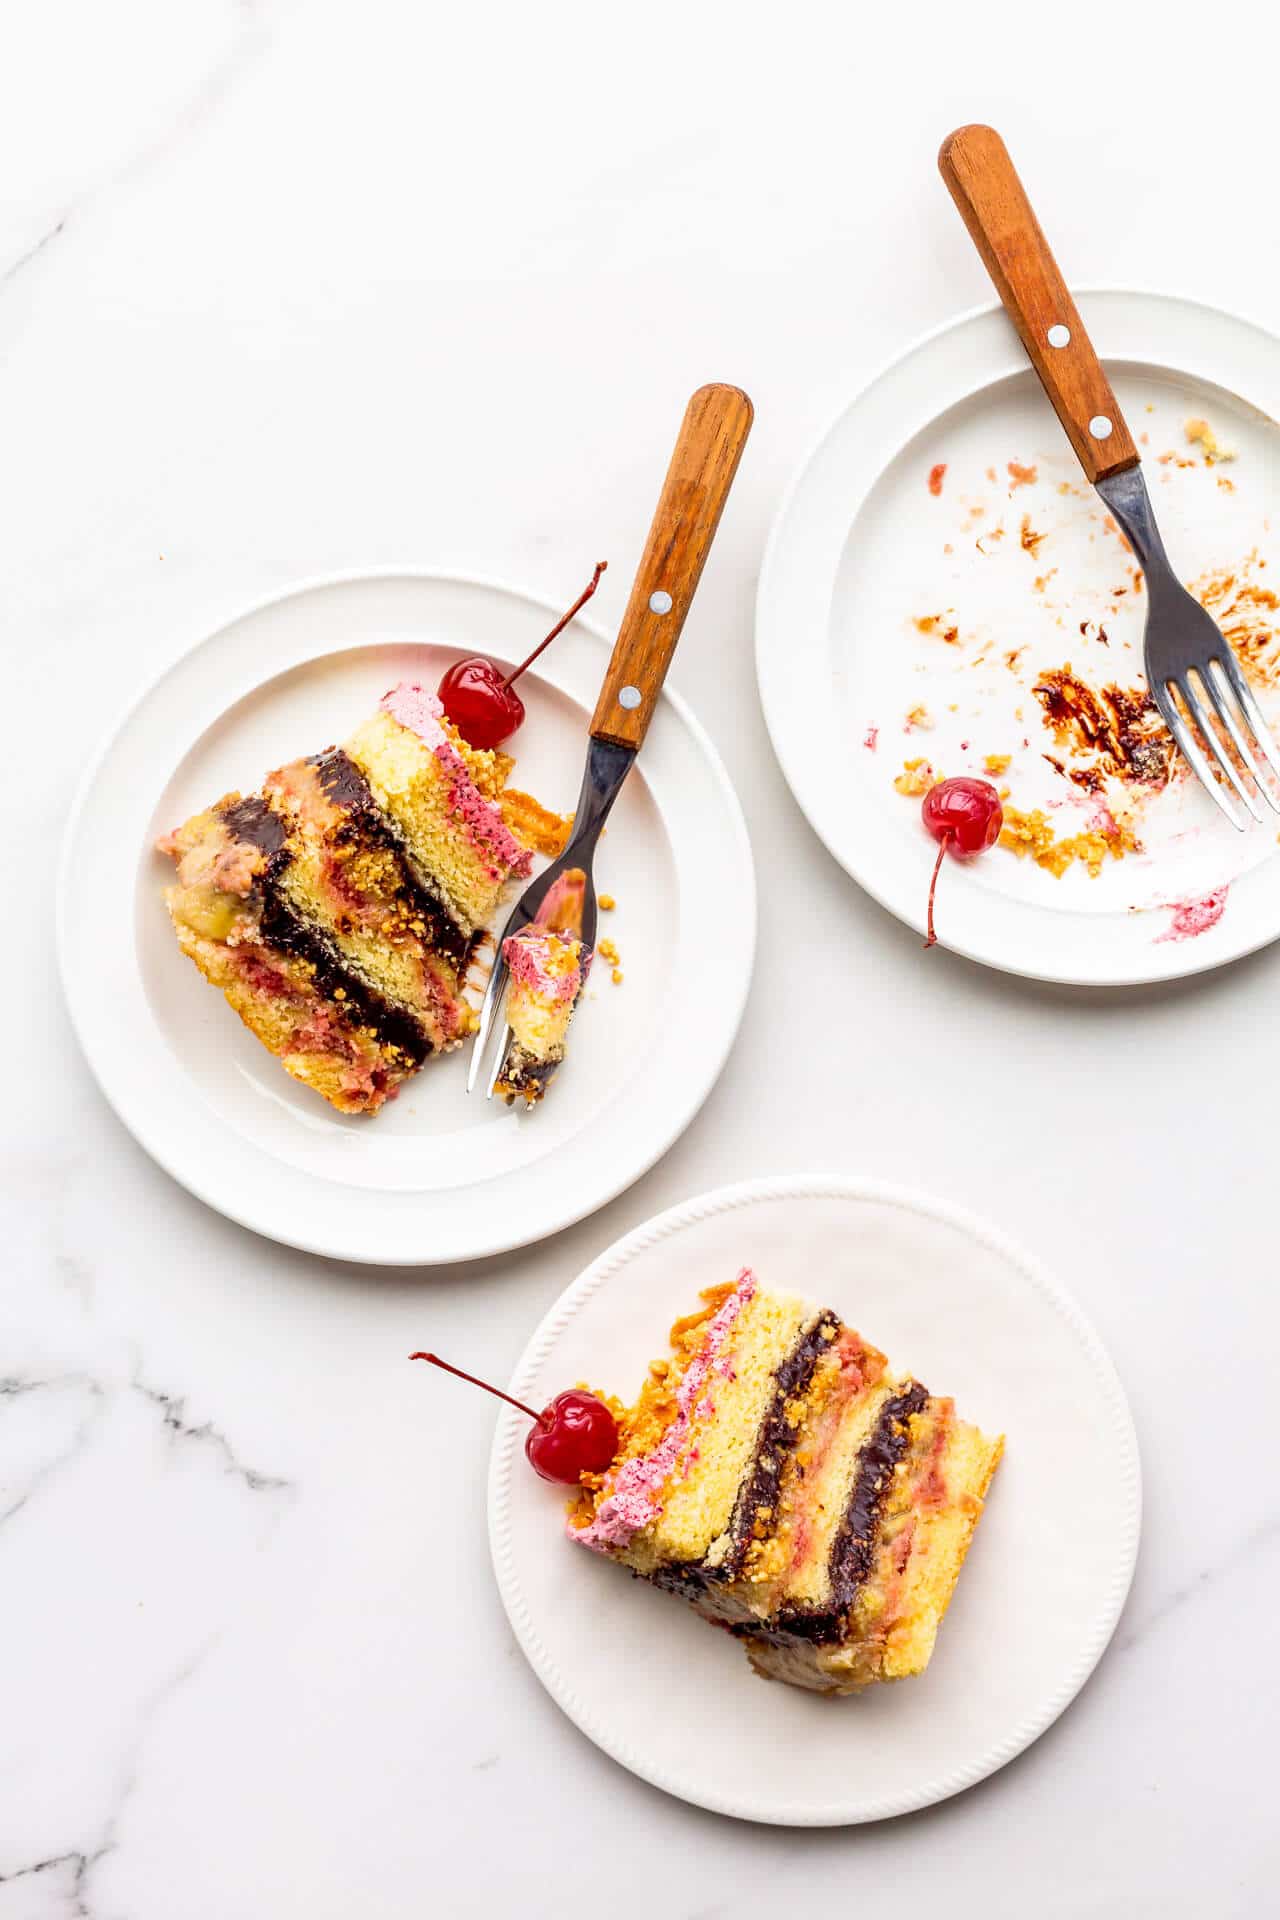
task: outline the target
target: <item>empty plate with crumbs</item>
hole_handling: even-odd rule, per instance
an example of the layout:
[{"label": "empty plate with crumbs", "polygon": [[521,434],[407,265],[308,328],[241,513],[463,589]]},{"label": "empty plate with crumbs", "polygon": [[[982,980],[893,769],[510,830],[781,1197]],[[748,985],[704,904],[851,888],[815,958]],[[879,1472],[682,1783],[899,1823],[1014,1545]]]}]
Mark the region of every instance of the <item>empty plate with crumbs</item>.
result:
[{"label": "empty plate with crumbs", "polygon": [[[963,773],[992,781],[1006,813],[1000,846],[978,863],[950,863],[939,941],[988,964],[1032,976],[1085,984],[1141,982],[1198,971],[1246,953],[1280,934],[1280,863],[1275,824],[1235,834],[1188,773],[1151,704],[1142,669],[1144,582],[1125,540],[1081,472],[1002,309],[968,316],[921,342],[875,380],[832,427],[794,484],[774,528],[759,591],[757,646],[762,699],[780,761],[809,820],[852,876],[900,918],[921,929],[935,847],[920,825],[920,799],[936,779]],[[1254,325],[1180,299],[1108,291],[1081,297],[1081,307],[1133,429],[1175,570],[1225,629],[1273,726],[1280,718],[1280,433],[1270,415],[1280,404],[1276,342]],[[831,688],[829,702],[797,697],[816,677]]]}]

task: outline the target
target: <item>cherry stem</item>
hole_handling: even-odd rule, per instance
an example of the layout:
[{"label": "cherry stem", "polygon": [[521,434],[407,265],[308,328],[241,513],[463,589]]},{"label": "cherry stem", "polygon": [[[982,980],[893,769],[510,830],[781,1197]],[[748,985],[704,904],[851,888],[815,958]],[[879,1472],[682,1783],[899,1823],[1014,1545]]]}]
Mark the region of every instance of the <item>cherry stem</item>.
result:
[{"label": "cherry stem", "polygon": [[525,1414],[538,1425],[542,1424],[543,1416],[524,1403],[479,1378],[452,1365],[431,1352],[415,1352],[408,1357],[413,1360],[423,1360],[480,1388],[500,1399]]},{"label": "cherry stem", "polygon": [[933,871],[928,898],[927,938],[924,944],[926,951],[936,943],[936,936],[934,926],[934,906],[937,884],[944,857],[952,838],[952,833],[948,830],[941,835],[937,857]]},{"label": "cherry stem", "polygon": [[607,562],[601,562],[596,565],[592,580],[569,609],[528,657],[502,683],[504,689],[510,688],[536,660],[545,649],[571,621],[596,591],[601,576],[607,568]]}]

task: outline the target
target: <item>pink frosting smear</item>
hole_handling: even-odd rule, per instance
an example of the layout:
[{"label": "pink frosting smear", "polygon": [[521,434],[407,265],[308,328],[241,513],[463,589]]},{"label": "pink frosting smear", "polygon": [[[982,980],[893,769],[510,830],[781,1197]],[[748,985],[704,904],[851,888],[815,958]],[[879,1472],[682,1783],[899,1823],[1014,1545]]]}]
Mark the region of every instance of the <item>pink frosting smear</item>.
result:
[{"label": "pink frosting smear", "polygon": [[[525,877],[532,869],[532,853],[519,844],[507,827],[497,806],[485,800],[476,788],[465,763],[442,725],[443,706],[437,697],[419,684],[405,681],[389,691],[380,702],[380,708],[420,738],[451,777],[450,802],[463,821],[474,841],[503,869]],[[500,871],[491,865],[492,878],[500,878]]]},{"label": "pink frosting smear", "polygon": [[625,1462],[586,1528],[567,1527],[572,1539],[599,1552],[623,1546],[661,1511],[660,1490],[672,1473],[695,1416],[703,1417],[713,1409],[706,1391],[709,1377],[720,1361],[737,1317],[757,1292],[757,1283],[750,1269],[742,1269],[733,1292],[711,1318],[703,1345],[686,1371],[677,1394],[677,1412],[653,1451]]},{"label": "pink frosting smear", "polygon": [[1227,883],[1198,900],[1173,904],[1173,918],[1168,930],[1156,937],[1156,944],[1171,941],[1181,941],[1196,937],[1216,925],[1224,913],[1229,890]]},{"label": "pink frosting smear", "polygon": [[557,947],[566,944],[554,933],[531,929],[507,939],[503,947],[503,955],[513,980],[553,1003],[572,1001],[581,985],[585,970],[582,964],[557,975],[548,971],[546,960],[553,943]]}]

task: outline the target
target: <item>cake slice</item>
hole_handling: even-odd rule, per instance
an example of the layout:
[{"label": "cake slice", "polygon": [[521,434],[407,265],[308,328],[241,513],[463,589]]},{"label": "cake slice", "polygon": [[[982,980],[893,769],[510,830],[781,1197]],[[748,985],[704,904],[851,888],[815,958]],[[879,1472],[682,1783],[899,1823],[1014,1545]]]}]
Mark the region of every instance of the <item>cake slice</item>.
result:
[{"label": "cake slice", "polygon": [[511,1102],[520,1097],[529,1106],[541,1100],[564,1055],[568,1026],[583,983],[589,958],[580,939],[553,929],[533,926],[505,940],[502,951],[510,977],[504,1009],[510,1036],[493,1090]]},{"label": "cake slice", "polygon": [[745,1269],[736,1282],[704,1293],[701,1309],[671,1329],[672,1358],[653,1362],[637,1402],[622,1418],[618,1456],[602,1476],[588,1476],[570,1514],[569,1532],[578,1543],[617,1560],[740,1637],[756,1672],[818,1692],[842,1694],[925,1670],[1004,1445],[957,1418],[953,1403],[891,1368],[885,1356],[830,1312],[794,1294],[768,1291]]},{"label": "cake slice", "polygon": [[568,1027],[587,975],[592,955],[581,938],[587,881],[585,871],[571,867],[557,878],[542,904],[537,921],[503,942],[503,956],[509,975],[504,1011],[510,1034],[493,1088],[510,1103],[521,1097],[530,1106],[542,1099],[564,1055]]},{"label": "cake slice", "polygon": [[291,1075],[346,1113],[375,1112],[430,1056],[453,1048],[475,1027],[475,1013],[462,995],[466,973],[485,923],[513,879],[528,875],[533,858],[505,824],[500,803],[510,759],[468,747],[444,718],[438,700],[419,686],[407,682],[392,690],[346,746],[290,763],[268,775],[257,795],[230,794],[161,839],[158,847],[176,861],[176,881],[164,895],[181,947]]}]

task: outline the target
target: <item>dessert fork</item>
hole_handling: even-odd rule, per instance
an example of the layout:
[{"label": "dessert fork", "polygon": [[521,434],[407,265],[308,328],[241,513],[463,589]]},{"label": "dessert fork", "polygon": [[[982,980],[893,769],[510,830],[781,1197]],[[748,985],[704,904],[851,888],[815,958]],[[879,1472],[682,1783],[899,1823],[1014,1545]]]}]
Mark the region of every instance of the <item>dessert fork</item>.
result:
[{"label": "dessert fork", "polygon": [[467,1089],[474,1090],[494,1031],[500,1032],[487,1089],[491,1097],[510,1032],[500,1015],[509,976],[503,951],[508,938],[546,917],[566,895],[565,876],[582,876],[580,937],[588,951],[594,947],[598,912],[591,866],[598,837],[644,739],[745,446],[754,413],[749,398],[736,387],[712,383],[697,390],[688,403],[655,514],[590,725],[587,760],[570,839],[558,858],[526,888],[503,928],[482,1005],[468,1073]]},{"label": "dessert fork", "polygon": [[1213,619],[1179,582],[1167,558],[1140,466],[1140,455],[1001,137],[991,127],[970,124],[947,137],[939,154],[939,168],[1083,469],[1125,534],[1147,580],[1144,667],[1152,698],[1172,737],[1210,796],[1238,831],[1247,826],[1222,784],[1226,783],[1256,822],[1265,818],[1261,801],[1280,814],[1280,798],[1263,776],[1262,759],[1280,778],[1280,753],[1229,643]]}]

